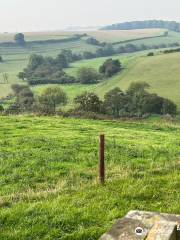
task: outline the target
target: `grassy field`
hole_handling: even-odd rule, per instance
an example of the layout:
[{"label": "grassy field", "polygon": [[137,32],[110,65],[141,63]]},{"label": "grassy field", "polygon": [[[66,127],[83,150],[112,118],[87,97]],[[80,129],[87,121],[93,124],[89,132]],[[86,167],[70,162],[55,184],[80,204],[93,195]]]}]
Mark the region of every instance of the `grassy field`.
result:
[{"label": "grassy field", "polygon": [[[68,31],[70,32],[66,31],[46,31],[44,32],[25,32],[24,34],[26,41],[46,40],[53,39],[65,39],[71,37],[78,32]],[[15,33],[0,33],[0,43],[3,42],[10,42],[14,41],[14,37]]]},{"label": "grassy field", "polygon": [[161,35],[166,31],[162,29],[139,29],[137,30],[116,30],[102,31],[104,30],[98,31],[91,31],[87,33],[89,35],[93,37],[102,42],[108,42],[110,43],[122,41],[135,39],[140,38],[153,37]]},{"label": "grassy field", "polygon": [[[176,42],[180,43],[180,33],[175,32],[171,31],[167,31],[169,32],[168,36],[166,36],[156,37],[143,39],[135,40],[131,39],[133,40],[129,43],[136,45],[137,46],[141,46],[139,45],[145,44],[146,46],[150,46],[164,44],[169,44],[176,43]],[[117,47],[126,45],[124,44],[118,44],[114,46],[116,46]],[[161,35],[160,33],[159,35]]]},{"label": "grassy field", "polygon": [[[122,122],[64,119],[53,117],[37,118],[36,117],[0,117],[0,181],[1,185],[0,192],[0,240],[36,240],[40,239],[49,240],[59,239],[64,240],[97,240],[103,232],[107,230],[116,219],[122,216],[132,209],[136,209],[180,214],[179,204],[180,162],[180,127],[179,123],[155,122]],[[106,171],[107,181],[105,186],[99,186],[98,180],[98,133],[106,133]]]}]

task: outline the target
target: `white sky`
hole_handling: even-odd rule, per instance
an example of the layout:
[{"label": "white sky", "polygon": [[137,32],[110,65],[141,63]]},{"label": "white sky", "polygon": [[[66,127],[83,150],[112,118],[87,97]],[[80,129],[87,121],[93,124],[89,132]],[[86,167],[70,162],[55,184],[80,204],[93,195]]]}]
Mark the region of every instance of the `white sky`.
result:
[{"label": "white sky", "polygon": [[68,26],[97,26],[110,24],[120,22],[135,20],[154,19],[173,20],[180,21],[180,0],[108,0],[0,0],[0,32],[9,31],[26,31],[49,30],[56,30],[64,28]]}]

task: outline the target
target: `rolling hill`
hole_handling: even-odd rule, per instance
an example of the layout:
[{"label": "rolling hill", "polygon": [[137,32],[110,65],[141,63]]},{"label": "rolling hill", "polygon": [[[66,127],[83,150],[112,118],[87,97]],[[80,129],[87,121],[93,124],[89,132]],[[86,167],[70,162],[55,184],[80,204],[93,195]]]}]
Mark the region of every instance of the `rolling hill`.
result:
[{"label": "rolling hill", "polygon": [[[123,89],[126,89],[132,81],[147,81],[151,86],[150,91],[155,92],[164,97],[170,98],[177,103],[180,108],[180,99],[179,95],[180,83],[180,70],[179,65],[180,57],[179,53],[170,54],[166,55],[157,53],[154,57],[146,57],[147,52],[140,52],[138,53],[123,54],[119,56],[113,56],[114,58],[118,58],[122,61],[125,68],[121,73],[112,78],[95,85],[87,86],[89,85],[61,85],[63,89],[67,92],[70,98],[70,105],[71,105],[73,97],[85,90],[94,91],[102,97],[107,91],[116,86],[118,86]],[[10,92],[10,87],[12,83],[22,83],[17,77],[18,72],[22,70],[27,65],[28,57],[33,53],[49,56],[55,56],[63,49],[71,49],[76,52],[89,51],[94,51],[99,47],[89,44],[88,45],[83,37],[82,39],[75,41],[54,43],[34,44],[30,47],[20,47],[16,46],[12,47],[4,47],[0,45],[0,55],[3,55],[4,62],[0,64],[0,96],[3,97],[7,96]],[[162,30],[158,29],[144,29],[146,30],[122,31],[100,31],[88,32],[87,34],[102,40],[112,41],[129,40],[134,44],[144,44],[148,45],[167,43],[180,42],[180,33],[169,31],[168,36],[156,37],[156,34],[162,34]],[[71,68],[67,69],[67,72],[73,75],[76,75],[77,68],[84,66],[90,66],[98,68],[106,58],[98,58],[96,59],[79,61],[71,65]],[[29,34],[30,40],[44,39],[47,40],[51,33],[37,33],[35,34]],[[72,33],[60,32],[53,35],[61,38],[66,37],[72,37]],[[9,83],[4,85],[2,75],[5,71],[9,76]],[[35,93],[36,92],[40,91],[48,85],[40,86],[34,88]],[[140,40],[136,40],[139,33]],[[140,39],[145,35],[147,39]]]}]

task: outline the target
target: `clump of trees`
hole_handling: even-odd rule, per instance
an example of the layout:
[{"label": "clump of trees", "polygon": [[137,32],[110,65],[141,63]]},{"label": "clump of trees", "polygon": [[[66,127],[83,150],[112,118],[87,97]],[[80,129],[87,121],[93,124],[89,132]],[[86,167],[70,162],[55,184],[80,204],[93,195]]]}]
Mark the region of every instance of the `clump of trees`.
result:
[{"label": "clump of trees", "polygon": [[122,66],[120,61],[118,59],[114,60],[110,58],[111,59],[108,59],[100,66],[99,71],[100,73],[105,75],[106,77],[110,77],[119,72],[122,70]]},{"label": "clump of trees", "polygon": [[77,74],[77,81],[83,84],[93,84],[98,82],[98,80],[100,80],[102,78],[100,74],[93,68],[87,67],[82,67],[78,69]]},{"label": "clump of trees", "polygon": [[30,86],[24,85],[14,84],[10,87],[12,88],[14,101],[8,108],[6,111],[6,113],[13,113],[15,114],[23,112],[31,112],[33,111],[34,95],[32,91],[29,87]]},{"label": "clump of trees", "polygon": [[111,116],[115,118],[124,117],[141,117],[147,114],[161,114],[159,115],[166,114],[175,115],[177,110],[177,106],[170,100],[161,97],[156,94],[152,94],[147,91],[147,88],[149,88],[149,84],[142,82],[136,82],[138,83],[133,83],[129,86],[128,90],[124,92],[118,87],[113,89],[106,93],[104,97],[104,101],[101,101],[98,96],[93,93],[86,93],[82,94],[75,98],[75,103],[77,104],[77,108],[83,111],[90,111],[96,113],[102,113]]},{"label": "clump of trees", "polygon": [[99,46],[103,46],[107,43],[102,42],[104,43],[102,43],[96,39],[92,37],[88,37],[90,38],[87,38],[86,43],[89,44]]},{"label": "clump of trees", "polygon": [[23,80],[26,80],[30,85],[43,84],[47,84],[49,83],[54,84],[67,83],[71,83],[75,82],[75,78],[66,74],[63,70],[63,69],[68,67],[69,66],[69,62],[73,60],[67,51],[66,54],[62,53],[59,54],[56,58],[48,57],[44,57],[41,55],[34,54],[30,56],[29,62],[27,66],[23,71],[18,74],[18,77]]},{"label": "clump of trees", "polygon": [[121,23],[115,24],[101,28],[104,30],[129,30],[138,29],[155,28],[161,28],[170,30],[178,32],[180,32],[180,23],[173,21],[154,20],[153,20],[148,20],[144,21],[136,21]]},{"label": "clump of trees", "polygon": [[16,42],[17,44],[22,46],[23,45],[25,44],[25,37],[23,33],[17,33],[14,37],[15,44]]},{"label": "clump of trees", "polygon": [[6,114],[17,114],[26,112],[27,113],[36,113],[50,115],[50,114],[54,114],[57,112],[57,108],[62,106],[66,104],[67,102],[67,96],[65,92],[59,87],[49,87],[44,90],[40,95],[34,97],[34,93],[32,91],[29,86],[25,85],[14,84],[11,86],[13,94],[12,92],[13,103],[9,105],[9,106],[5,111]]}]

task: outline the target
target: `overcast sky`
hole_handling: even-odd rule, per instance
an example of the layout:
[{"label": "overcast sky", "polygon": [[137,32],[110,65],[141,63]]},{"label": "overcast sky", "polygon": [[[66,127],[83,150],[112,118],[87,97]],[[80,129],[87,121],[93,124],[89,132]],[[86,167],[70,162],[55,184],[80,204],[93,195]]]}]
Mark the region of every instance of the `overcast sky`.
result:
[{"label": "overcast sky", "polygon": [[50,30],[56,30],[64,28],[68,26],[97,26],[120,22],[136,20],[153,19],[175,20],[180,22],[180,0],[108,0],[0,0],[0,32],[9,31],[27,31]]}]

